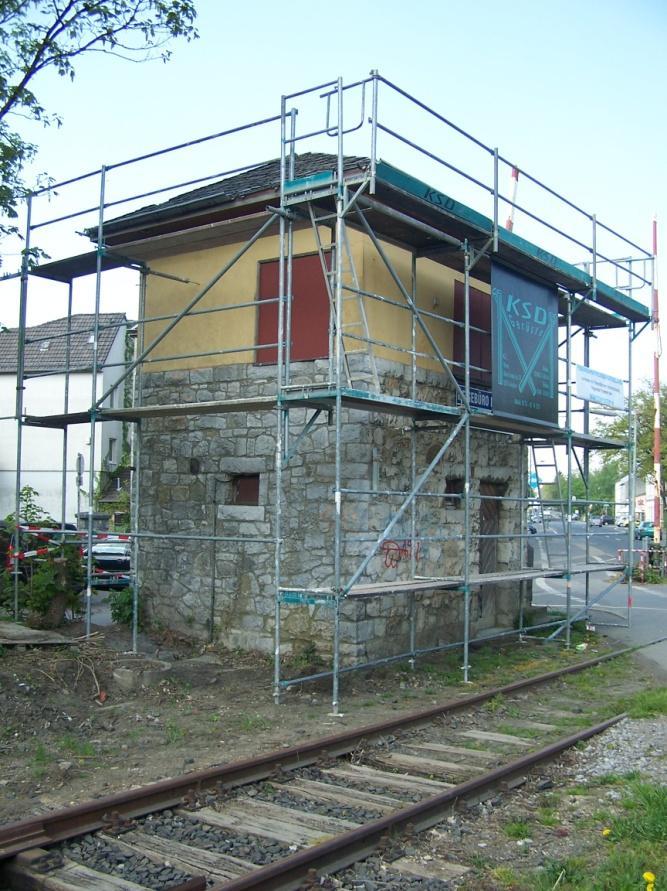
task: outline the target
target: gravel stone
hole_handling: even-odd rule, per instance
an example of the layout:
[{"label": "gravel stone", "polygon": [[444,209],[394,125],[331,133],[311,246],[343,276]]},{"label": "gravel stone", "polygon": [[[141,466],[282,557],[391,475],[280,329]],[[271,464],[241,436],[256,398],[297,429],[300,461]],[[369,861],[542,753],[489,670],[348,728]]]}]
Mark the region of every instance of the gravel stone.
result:
[{"label": "gravel stone", "polygon": [[86,835],[75,843],[64,843],[60,848],[63,855],[92,869],[104,874],[119,876],[128,881],[143,885],[147,888],[157,891],[186,882],[192,876],[166,865],[154,863],[142,855],[125,853],[108,842],[91,835]]},{"label": "gravel stone", "polygon": [[205,849],[238,857],[258,865],[266,865],[289,855],[290,851],[289,847],[280,843],[269,843],[264,839],[255,836],[241,835],[166,811],[161,814],[150,816],[140,823],[142,830],[167,839],[171,839]]},{"label": "gravel stone", "polygon": [[667,718],[657,718],[634,720],[626,719],[613,726],[603,734],[591,739],[584,748],[576,750],[574,756],[576,760],[576,782],[583,783],[592,778],[597,778],[611,773],[622,775],[638,771],[647,776],[654,782],[663,785],[667,784]]}]

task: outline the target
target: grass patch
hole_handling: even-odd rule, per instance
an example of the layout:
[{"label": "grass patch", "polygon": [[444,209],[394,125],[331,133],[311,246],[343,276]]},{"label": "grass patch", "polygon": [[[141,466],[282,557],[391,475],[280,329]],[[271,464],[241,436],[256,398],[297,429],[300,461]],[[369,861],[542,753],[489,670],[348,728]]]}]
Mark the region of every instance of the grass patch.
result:
[{"label": "grass patch", "polygon": [[590,878],[588,866],[583,858],[574,857],[559,861],[547,861],[542,869],[536,872],[535,876],[526,884],[522,884],[520,887],[537,891],[551,891],[555,888],[562,889],[582,889],[586,887],[585,882]]},{"label": "grass patch", "polygon": [[181,741],[186,737],[187,733],[186,729],[182,727],[174,721],[168,721],[165,726],[165,740],[168,745],[172,745]]},{"label": "grass patch", "polygon": [[499,694],[486,701],[483,705],[484,709],[492,714],[496,714],[504,708],[505,704],[505,697]]},{"label": "grass patch", "polygon": [[96,753],[94,746],[89,742],[80,740],[71,735],[65,735],[57,743],[58,748],[61,752],[79,757],[93,757]]},{"label": "grass patch", "polygon": [[489,862],[489,858],[479,853],[475,853],[470,856],[470,864],[475,867],[479,869],[485,869]]},{"label": "grass patch", "polygon": [[53,759],[42,743],[38,743],[35,748],[32,759],[34,765],[38,766],[42,766],[50,763]]},{"label": "grass patch", "polygon": [[515,820],[507,823],[504,828],[504,831],[508,838],[515,840],[525,839],[531,837],[531,831],[530,824],[525,820]]},{"label": "grass patch", "polygon": [[43,744],[38,743],[35,747],[31,760],[31,774],[34,780],[40,781],[48,775],[49,769],[52,764],[54,759],[51,753],[47,750]]},{"label": "grass patch", "polygon": [[[596,637],[586,630],[584,624],[577,623],[572,635],[573,648],[565,650],[560,644],[550,644],[524,642],[520,647],[514,642],[508,645],[491,644],[473,647],[470,658],[471,680],[474,684],[491,683],[495,686],[501,686],[518,678],[551,671],[566,664],[571,664],[589,657],[591,653],[579,653],[574,648],[579,643],[596,644]],[[415,672],[426,675],[430,682],[438,682],[441,686],[463,686],[463,675],[460,653],[452,651],[432,658],[427,662],[418,661]],[[591,689],[597,686],[597,680]],[[625,660],[620,656],[618,661]]]},{"label": "grass patch", "polygon": [[613,822],[612,827],[612,836],[633,842],[647,842],[665,845],[665,855],[667,859],[667,787],[635,782],[631,784],[629,796],[623,800],[623,807],[627,813]]},{"label": "grass patch", "polygon": [[[667,887],[667,788],[639,782],[618,775],[609,777],[615,785],[624,783],[627,794],[622,801],[622,813],[611,817],[605,812],[598,812],[593,847],[583,855],[561,861],[550,861],[542,868],[522,877],[511,887],[517,891],[576,891],[645,891],[647,883],[642,877],[647,870],[656,876],[655,890]],[[605,826],[605,836],[601,831],[600,826]]]},{"label": "grass patch", "polygon": [[541,738],[545,735],[543,731],[536,728],[525,727],[518,728],[514,725],[510,724],[501,724],[496,731],[510,736],[521,737],[528,739],[537,739]]},{"label": "grass patch", "polygon": [[490,875],[496,884],[495,887],[499,887],[505,889],[513,889],[517,887],[517,876],[515,872],[511,867],[500,866],[490,870]]},{"label": "grass patch", "polygon": [[667,715],[667,686],[642,691],[618,701],[618,712],[626,711],[631,718],[639,719],[644,718],[656,717]]},{"label": "grass patch", "polygon": [[272,721],[258,714],[256,715],[244,715],[235,720],[234,723],[235,728],[246,733],[264,731],[268,730],[271,726],[271,722]]},{"label": "grass patch", "polygon": [[537,811],[537,820],[542,826],[549,827],[554,827],[560,824],[560,820],[553,808],[543,807]]},{"label": "grass patch", "polygon": [[589,695],[596,700],[601,686],[616,680],[624,680],[633,667],[630,657],[626,655],[617,657],[585,671],[571,675],[565,681],[567,686],[574,689],[577,693]]}]

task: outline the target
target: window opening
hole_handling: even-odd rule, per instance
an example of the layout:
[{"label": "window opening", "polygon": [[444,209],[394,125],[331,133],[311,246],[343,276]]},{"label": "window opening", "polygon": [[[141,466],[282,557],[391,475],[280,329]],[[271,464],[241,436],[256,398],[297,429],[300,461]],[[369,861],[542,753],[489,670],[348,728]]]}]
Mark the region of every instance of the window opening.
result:
[{"label": "window opening", "polygon": [[[311,254],[293,258],[292,271],[291,361],[304,361],[329,357],[329,302],[327,288],[319,255]],[[257,346],[277,344],[278,335],[279,260],[259,262]],[[256,351],[256,364],[277,364],[277,346],[267,346]]]},{"label": "window opening", "polygon": [[259,505],[259,490],[260,474],[246,474],[235,476],[232,480],[232,503],[238,505]]},{"label": "window opening", "polygon": [[[491,387],[491,295],[470,286],[470,379],[472,383],[486,387]],[[454,368],[455,377],[463,379],[465,372],[465,331],[463,327],[455,326],[453,339],[454,351],[454,361],[459,364]],[[465,318],[465,288],[463,283],[457,280],[455,284],[454,305],[454,320],[463,324]]]},{"label": "window opening", "polygon": [[446,480],[446,493],[449,495],[463,495],[465,482],[462,477],[448,477]]}]

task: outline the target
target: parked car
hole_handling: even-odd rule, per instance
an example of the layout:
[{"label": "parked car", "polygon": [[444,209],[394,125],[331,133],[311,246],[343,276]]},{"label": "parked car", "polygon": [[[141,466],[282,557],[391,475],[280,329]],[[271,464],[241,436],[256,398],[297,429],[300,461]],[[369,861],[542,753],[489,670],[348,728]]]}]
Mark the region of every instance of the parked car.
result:
[{"label": "parked car", "polygon": [[589,522],[591,527],[603,527],[603,520],[602,516],[591,516]]},{"label": "parked car", "polygon": [[626,515],[619,515],[616,519],[616,527],[627,527],[629,524],[629,517]]},{"label": "parked car", "polygon": [[653,539],[654,533],[654,521],[643,521],[635,528],[635,539],[641,540],[644,539]]},{"label": "parked car", "polygon": [[[93,587],[103,590],[128,587],[130,583],[131,561],[131,547],[129,541],[110,539],[93,544],[92,549],[93,572],[92,581]],[[83,549],[84,563],[87,563],[87,550]]]},{"label": "parked car", "polygon": [[614,523],[614,518],[610,515],[602,515],[602,525],[613,525]]}]

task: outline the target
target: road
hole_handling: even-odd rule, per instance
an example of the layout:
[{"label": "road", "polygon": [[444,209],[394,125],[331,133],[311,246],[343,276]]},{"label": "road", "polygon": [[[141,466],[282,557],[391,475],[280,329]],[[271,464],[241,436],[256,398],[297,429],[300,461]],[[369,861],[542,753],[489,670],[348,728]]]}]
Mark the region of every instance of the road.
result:
[{"label": "road", "polygon": [[[627,607],[627,583],[613,584],[618,577],[616,573],[601,572],[589,574],[589,602],[596,602],[591,612],[591,623],[601,632],[629,646],[641,644],[667,635],[667,584],[655,585],[633,583],[631,609]],[[613,526],[593,527],[586,536],[585,523],[576,521],[572,525],[573,562],[584,562],[587,539],[589,563],[604,563],[616,558],[617,550],[628,548],[628,531]],[[535,549],[535,566],[546,565],[547,551],[553,564],[559,565],[564,558],[565,550],[561,521],[552,520],[546,522],[546,529],[539,525],[537,534],[531,540]],[[564,609],[566,600],[565,581],[558,579],[538,579],[533,584],[533,601],[535,605],[548,605]],[[657,674],[667,680],[667,640],[642,651],[642,657],[651,663]],[[586,604],[586,575],[572,577],[572,608],[575,612]],[[597,603],[595,599],[612,586]]]}]

